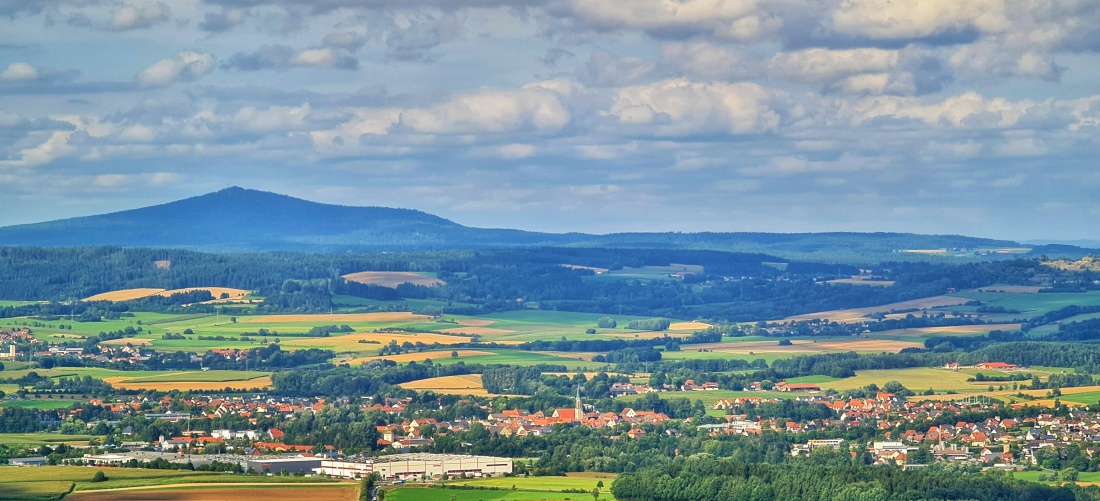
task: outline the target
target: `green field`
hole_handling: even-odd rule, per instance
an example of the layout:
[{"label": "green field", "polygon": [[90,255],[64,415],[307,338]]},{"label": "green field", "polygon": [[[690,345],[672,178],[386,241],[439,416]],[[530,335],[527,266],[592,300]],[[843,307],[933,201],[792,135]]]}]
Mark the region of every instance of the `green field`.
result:
[{"label": "green field", "polygon": [[1072,394],[1067,394],[1057,397],[1060,400],[1064,402],[1071,402],[1089,405],[1097,404],[1100,400],[1100,390],[1091,392]]},{"label": "green field", "polygon": [[518,365],[559,364],[567,366],[568,370],[598,370],[608,367],[607,363],[580,360],[576,357],[570,357],[558,356],[544,353],[519,350],[506,350],[494,349],[492,350],[477,350],[492,353],[494,355],[484,355],[461,357],[453,359],[449,357],[437,359],[433,357],[433,363],[448,365],[461,361],[467,364],[507,364]]},{"label": "green field", "polygon": [[570,476],[566,477],[558,476],[524,477],[501,477],[481,479],[459,480],[450,480],[447,484],[492,487],[501,487],[509,490],[514,486],[518,489],[525,490],[558,491],[565,489],[583,489],[588,491],[597,486],[598,482],[602,481],[605,487],[600,490],[607,490],[616,475],[610,474],[598,477],[590,476]]},{"label": "green field", "polygon": [[11,445],[46,445],[62,443],[86,445],[89,440],[94,439],[102,439],[102,436],[80,435],[65,435],[53,433],[30,433],[24,434],[0,433],[0,443]]},{"label": "green field", "polygon": [[[1038,471],[1021,471],[1008,473],[1011,477],[1016,479],[1034,482],[1039,482],[1038,476],[1044,472]],[[1078,482],[1100,482],[1100,472],[1080,472]],[[1047,481],[1043,483],[1051,483],[1053,482]]]},{"label": "green field", "polygon": [[[542,501],[589,500],[593,499],[591,493],[567,493],[543,491],[530,491],[505,489],[495,490],[430,488],[424,487],[403,487],[387,492],[386,501],[534,501]],[[606,486],[601,491],[599,501],[613,500],[614,498],[609,491],[609,482],[605,482]]]},{"label": "green field", "polygon": [[[1022,312],[1014,316],[1033,316],[1040,315],[1071,305],[1085,306],[1090,305],[1100,305],[1100,291],[1093,291],[1082,293],[1053,293],[1027,294],[967,291],[954,294],[956,296],[979,300],[989,306],[998,306]],[[950,307],[946,310],[964,308],[962,307]]]},{"label": "green field", "polygon": [[61,409],[68,409],[80,401],[76,400],[63,400],[41,399],[32,399],[30,400],[6,400],[0,403],[0,408],[11,408],[34,409],[46,410]]}]

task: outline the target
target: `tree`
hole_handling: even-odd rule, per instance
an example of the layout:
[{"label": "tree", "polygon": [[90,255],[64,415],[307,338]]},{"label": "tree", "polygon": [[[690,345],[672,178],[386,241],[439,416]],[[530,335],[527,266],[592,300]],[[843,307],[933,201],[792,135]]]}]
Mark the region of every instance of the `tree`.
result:
[{"label": "tree", "polygon": [[458,351],[452,351],[450,355],[452,359],[460,357]]},{"label": "tree", "polygon": [[104,471],[97,471],[95,475],[93,477],[91,481],[92,482],[97,483],[107,481],[108,479],[103,472]]},{"label": "tree", "polygon": [[591,492],[591,493],[593,497],[594,501],[598,501],[600,494],[600,489],[596,486]]}]

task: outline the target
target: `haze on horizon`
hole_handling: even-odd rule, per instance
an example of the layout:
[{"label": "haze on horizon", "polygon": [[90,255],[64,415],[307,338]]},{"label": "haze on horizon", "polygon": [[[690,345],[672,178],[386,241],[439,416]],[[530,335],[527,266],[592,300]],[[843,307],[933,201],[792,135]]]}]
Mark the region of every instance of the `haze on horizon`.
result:
[{"label": "haze on horizon", "polygon": [[889,231],[967,235],[1011,239],[1096,240],[1100,217],[1100,87],[1100,9],[1084,0],[1042,5],[1024,0],[892,2],[888,0],[600,0],[420,0],[401,2],[278,0],[39,0],[0,2],[0,180],[5,194],[0,226],[123,210],[181,199],[237,185],[333,204],[415,208],[471,226],[558,232],[689,231]]}]

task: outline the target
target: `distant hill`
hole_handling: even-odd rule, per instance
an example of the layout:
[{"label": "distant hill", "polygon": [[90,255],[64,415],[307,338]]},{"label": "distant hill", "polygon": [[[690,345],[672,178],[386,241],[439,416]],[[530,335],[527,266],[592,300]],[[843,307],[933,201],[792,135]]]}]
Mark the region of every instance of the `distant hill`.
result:
[{"label": "distant hill", "polygon": [[[83,246],[164,247],[212,251],[251,251],[360,252],[438,250],[466,250],[491,247],[548,246],[705,249],[771,253],[779,255],[825,258],[875,256],[883,258],[904,249],[962,249],[1022,247],[1017,242],[960,236],[921,235],[902,233],[625,233],[598,235],[576,233],[556,234],[507,229],[471,228],[422,211],[379,207],[353,207],[318,203],[268,192],[232,187],[213,193],[154,206],[106,214],[0,228],[0,246],[74,247]],[[1087,255],[1086,249],[1056,245],[1058,256]]]}]

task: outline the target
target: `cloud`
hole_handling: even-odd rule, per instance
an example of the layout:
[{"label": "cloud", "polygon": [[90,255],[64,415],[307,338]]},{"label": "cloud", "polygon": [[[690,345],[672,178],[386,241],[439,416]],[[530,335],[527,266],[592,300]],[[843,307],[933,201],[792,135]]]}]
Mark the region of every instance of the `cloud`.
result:
[{"label": "cloud", "polygon": [[239,53],[232,56],[223,66],[244,71],[256,71],[266,69],[275,69],[279,70],[297,67],[309,67],[354,70],[358,68],[360,62],[354,57],[347,54],[341,54],[328,47],[298,50],[284,45],[274,44],[263,46],[251,53]]},{"label": "cloud", "polygon": [[[922,100],[915,98],[885,96],[866,99],[852,103],[844,113],[854,126],[868,124],[880,119],[914,120],[930,126],[966,129],[1001,129],[1025,125],[1049,127],[1060,123],[1064,127],[1072,121],[1069,111],[1056,108],[1052,102],[1038,103],[1029,100],[1013,101],[1002,98],[988,99],[976,92],[967,92],[939,101]],[[1037,123],[1025,124],[1032,120]]]},{"label": "cloud", "polygon": [[0,82],[23,82],[37,80],[40,76],[39,70],[29,64],[21,62],[15,62],[10,64],[4,71],[0,72]]},{"label": "cloud", "polygon": [[707,34],[722,38],[746,41],[757,40],[774,29],[773,19],[757,15],[758,6],[756,0],[683,0],[675,2],[660,0],[567,0],[566,9],[570,14],[592,26],[605,29],[626,29],[643,31],[657,37],[680,38],[692,35]]},{"label": "cloud", "polygon": [[1004,0],[932,1],[913,2],[888,0],[845,0],[832,12],[831,21],[833,29],[842,34],[859,36],[877,40],[908,39],[919,39],[976,30],[982,33],[994,33],[1004,31],[1010,27]]},{"label": "cloud", "polygon": [[427,108],[416,108],[405,110],[401,115],[400,125],[408,130],[425,134],[464,134],[503,133],[525,131],[540,133],[553,133],[565,127],[571,120],[570,112],[563,102],[565,95],[562,91],[563,87],[559,82],[529,84],[520,89],[483,89],[461,93],[440,104]]},{"label": "cloud", "polygon": [[191,51],[181,52],[170,58],[160,60],[139,72],[136,78],[139,84],[146,87],[166,86],[176,82],[188,82],[197,80],[210,73],[216,67],[216,61],[213,55],[209,53],[202,53]]},{"label": "cloud", "polygon": [[168,20],[171,16],[171,10],[168,5],[162,2],[150,2],[140,6],[126,6],[113,10],[107,28],[112,31],[124,31],[151,27],[160,22]]},{"label": "cloud", "polygon": [[650,84],[619,89],[607,114],[622,125],[649,128],[655,135],[674,136],[701,134],[754,134],[778,130],[782,120],[780,113],[772,106],[778,94],[754,83],[707,83],[693,82],[686,79],[672,79]]},{"label": "cloud", "polygon": [[242,8],[224,8],[219,12],[209,12],[204,14],[203,22],[199,23],[199,28],[205,31],[217,33],[225,32],[243,23],[248,16],[249,10]]},{"label": "cloud", "polygon": [[678,73],[684,73],[706,79],[721,79],[754,77],[760,73],[759,62],[746,52],[733,47],[725,46],[704,42],[669,42],[661,45],[661,67],[671,68]]},{"label": "cloud", "polygon": [[367,42],[367,35],[351,31],[332,32],[325,36],[321,44],[328,47],[342,48],[350,52],[355,52]]},{"label": "cloud", "polygon": [[828,83],[844,77],[864,73],[879,73],[893,69],[898,65],[899,56],[898,51],[873,48],[866,48],[843,50],[833,50],[814,48],[795,52],[786,52],[775,55],[769,63],[769,73],[773,76],[808,83]]},{"label": "cloud", "polygon": [[583,81],[591,86],[611,87],[637,83],[654,73],[657,64],[635,57],[618,57],[602,50],[594,50],[585,66],[585,70],[583,74]]}]

